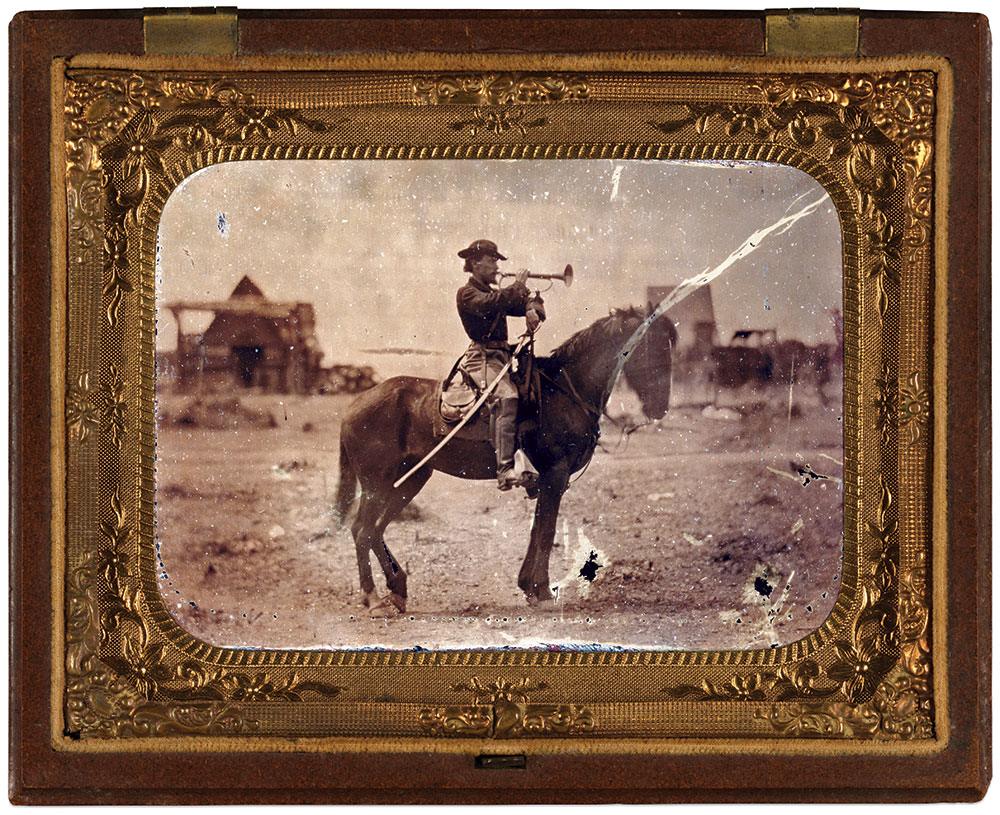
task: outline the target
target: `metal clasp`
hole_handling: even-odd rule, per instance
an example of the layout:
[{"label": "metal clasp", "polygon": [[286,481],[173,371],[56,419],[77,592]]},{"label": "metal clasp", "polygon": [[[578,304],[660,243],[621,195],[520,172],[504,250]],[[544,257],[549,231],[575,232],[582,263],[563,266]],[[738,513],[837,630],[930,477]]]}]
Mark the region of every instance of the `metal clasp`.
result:
[{"label": "metal clasp", "polygon": [[144,11],[144,44],[146,54],[191,54],[236,55],[238,43],[238,28],[237,11],[235,7],[209,8],[182,8],[148,9]]},{"label": "metal clasp", "polygon": [[832,9],[806,9],[765,11],[765,54],[769,56],[857,56],[859,52],[860,15],[858,10]]},{"label": "metal clasp", "polygon": [[518,769],[526,769],[526,754],[508,755],[485,754],[476,756],[474,764],[476,769],[499,769],[503,770]]}]

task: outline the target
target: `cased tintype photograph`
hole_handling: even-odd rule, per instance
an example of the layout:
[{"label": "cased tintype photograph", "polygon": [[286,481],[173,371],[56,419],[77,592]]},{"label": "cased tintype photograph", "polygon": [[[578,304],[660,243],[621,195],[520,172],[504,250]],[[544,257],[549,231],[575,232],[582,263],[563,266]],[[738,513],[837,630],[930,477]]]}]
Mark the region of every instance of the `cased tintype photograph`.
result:
[{"label": "cased tintype photograph", "polygon": [[977,15],[554,13],[252,13],[224,11],[22,16],[12,24],[15,205],[14,407],[13,798],[26,802],[147,802],[846,800],[955,800],[982,797],[989,779],[988,675],[988,351],[985,105],[989,26]]}]

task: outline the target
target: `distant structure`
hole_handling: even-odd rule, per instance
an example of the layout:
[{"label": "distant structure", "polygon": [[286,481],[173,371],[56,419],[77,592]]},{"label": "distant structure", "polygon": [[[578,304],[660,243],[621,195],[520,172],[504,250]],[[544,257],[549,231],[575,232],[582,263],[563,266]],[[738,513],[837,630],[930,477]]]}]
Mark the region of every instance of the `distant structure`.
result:
[{"label": "distant structure", "polygon": [[[176,363],[171,368],[180,389],[193,391],[230,389],[236,386],[272,392],[305,394],[314,391],[325,373],[319,364],[322,356],[315,334],[314,308],[311,303],[277,303],[269,301],[257,285],[244,275],[226,301],[186,301],[167,304],[178,326]],[[181,316],[186,311],[212,312],[215,316],[203,334],[184,334]]]},{"label": "distant structure", "polygon": [[[734,391],[745,387],[759,389],[796,382],[813,384],[824,406],[829,399],[823,388],[833,380],[842,365],[843,320],[839,310],[833,309],[830,314],[837,343],[808,345],[797,339],[780,339],[775,327],[741,328],[720,342],[710,287],[706,285],[695,290],[665,313],[676,324],[678,339],[672,372],[675,389],[672,395],[675,404],[705,405],[716,404],[722,391]],[[674,290],[675,286],[647,286],[647,297],[655,306]]]},{"label": "distant structure", "polygon": [[[707,359],[716,340],[716,324],[710,286],[704,284],[668,310],[667,315],[676,325],[678,336],[678,356],[682,359]],[[655,306],[674,290],[675,286],[647,286],[647,299]]]}]

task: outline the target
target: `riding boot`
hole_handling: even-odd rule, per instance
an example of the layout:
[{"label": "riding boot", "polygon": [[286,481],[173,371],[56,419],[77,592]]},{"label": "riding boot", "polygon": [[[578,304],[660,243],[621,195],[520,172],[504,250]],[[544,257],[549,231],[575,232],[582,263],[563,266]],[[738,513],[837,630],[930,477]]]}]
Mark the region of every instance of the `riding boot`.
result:
[{"label": "riding boot", "polygon": [[519,485],[520,481],[514,470],[514,458],[517,442],[517,423],[518,399],[503,399],[498,401],[494,420],[495,446],[497,458],[498,489],[505,491]]}]

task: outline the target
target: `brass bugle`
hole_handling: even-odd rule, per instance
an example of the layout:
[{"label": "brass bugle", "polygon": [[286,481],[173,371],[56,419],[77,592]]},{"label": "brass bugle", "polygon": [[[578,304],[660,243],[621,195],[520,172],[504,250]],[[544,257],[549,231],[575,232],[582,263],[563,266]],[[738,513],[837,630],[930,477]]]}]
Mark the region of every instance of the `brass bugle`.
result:
[{"label": "brass bugle", "polygon": [[[549,280],[559,280],[563,281],[566,287],[571,286],[574,276],[573,267],[568,263],[563,272],[559,274],[542,274],[528,273],[527,278]],[[516,277],[516,273],[505,272],[501,272],[499,277]]]}]

